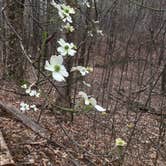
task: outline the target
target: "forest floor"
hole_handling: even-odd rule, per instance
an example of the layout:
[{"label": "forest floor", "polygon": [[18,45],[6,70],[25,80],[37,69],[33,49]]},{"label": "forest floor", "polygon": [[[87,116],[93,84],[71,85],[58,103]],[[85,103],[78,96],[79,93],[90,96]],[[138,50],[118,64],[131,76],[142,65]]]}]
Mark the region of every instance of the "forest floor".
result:
[{"label": "forest floor", "polygon": [[[116,107],[116,113],[113,104],[105,115],[94,111],[87,113],[76,114],[72,123],[70,120],[64,120],[65,115],[59,112],[54,113],[46,109],[42,111],[42,115],[39,124],[50,132],[53,141],[57,142],[57,146],[53,145],[43,138],[42,138],[36,134],[19,121],[0,110],[0,129],[8,146],[14,161],[17,165],[55,166],[107,166],[111,165],[116,166],[120,165],[129,166],[151,166],[155,165],[162,166],[166,166],[166,137],[164,136],[159,140],[160,117],[156,115],[146,112],[136,112],[139,110],[131,111],[129,110],[132,105],[121,102]],[[0,101],[11,104],[19,109],[19,105],[21,101],[33,102],[41,106],[45,98],[33,99],[27,96],[16,94],[16,92],[22,92],[20,87],[16,86],[14,82],[2,81],[0,91]],[[123,159],[123,165],[121,162],[118,150],[115,144],[115,138],[121,138],[127,142],[127,147],[124,147],[123,151],[125,155]],[[37,122],[41,109],[35,112],[31,111],[24,113]],[[126,98],[122,94],[118,94],[114,95],[117,97]],[[161,100],[158,96],[154,102]],[[137,122],[135,127],[135,122]]]}]

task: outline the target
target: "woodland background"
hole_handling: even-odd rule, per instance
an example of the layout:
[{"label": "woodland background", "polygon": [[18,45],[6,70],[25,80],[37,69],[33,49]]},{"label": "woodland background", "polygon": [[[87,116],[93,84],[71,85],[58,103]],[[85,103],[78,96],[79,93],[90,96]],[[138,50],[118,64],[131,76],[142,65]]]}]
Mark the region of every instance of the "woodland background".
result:
[{"label": "woodland background", "polygon": [[[75,30],[69,38],[78,46],[78,52],[71,62],[67,62],[69,66],[74,66],[78,65],[87,66],[91,66],[95,69],[90,75],[85,78],[80,78],[72,82],[70,79],[67,84],[54,82],[51,77],[47,76],[44,69],[45,61],[49,59],[52,55],[56,54],[57,41],[62,35],[65,36],[60,30],[60,20],[54,7],[50,5],[51,0],[0,0],[0,80],[0,99],[1,103],[0,122],[0,127],[15,163],[19,165],[88,165],[157,165],[162,166],[166,165],[166,48],[166,0],[88,0],[90,7],[86,6],[85,1],[81,0],[66,0],[66,3],[76,9],[76,13],[73,18]],[[19,103],[23,100],[37,103],[39,110],[35,112],[24,113],[42,127],[47,129],[51,139],[47,140],[37,135],[14,118],[6,115],[2,110],[2,104],[6,105],[9,104],[19,109]],[[77,95],[80,89],[95,97],[102,106],[107,109],[106,114],[101,114],[93,110],[89,112],[72,113],[55,107],[58,105],[72,108],[77,100]],[[23,82],[28,82],[38,89],[42,90],[43,94],[40,99],[32,99],[24,94],[20,87]],[[120,137],[127,142],[120,157],[115,146],[115,139]],[[83,80],[91,84],[91,88],[86,87],[82,83]],[[59,95],[58,90],[67,98],[68,103]],[[64,1],[56,0],[57,4]],[[103,34],[98,32],[102,30]]]}]

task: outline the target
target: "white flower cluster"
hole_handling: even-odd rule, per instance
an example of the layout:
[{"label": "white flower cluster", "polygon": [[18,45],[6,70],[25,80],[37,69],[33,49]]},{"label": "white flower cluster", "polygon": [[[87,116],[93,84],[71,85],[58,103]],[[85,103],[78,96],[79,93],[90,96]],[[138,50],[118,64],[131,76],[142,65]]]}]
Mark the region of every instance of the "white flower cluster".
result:
[{"label": "white flower cluster", "polygon": [[45,69],[52,72],[52,76],[54,80],[55,79],[57,81],[62,82],[60,81],[65,81],[65,78],[63,77],[68,77],[69,75],[69,74],[64,66],[63,64],[62,66],[63,60],[63,58],[60,54],[59,56],[53,55],[52,57],[51,55],[50,62],[50,63],[47,61],[46,60]]},{"label": "white flower cluster", "polygon": [[33,88],[32,90],[30,85],[29,88],[27,84],[23,84],[21,87],[24,89],[27,89],[24,91],[28,94],[30,95],[28,96],[32,96],[39,97],[40,96],[40,92],[38,92],[34,89]]},{"label": "white flower cluster", "polygon": [[[21,87],[26,90],[25,91],[28,95],[29,93],[29,96],[39,97],[40,96],[40,92],[35,91],[37,90],[31,89],[31,86],[26,85],[28,84],[23,84]],[[35,111],[37,111],[38,110],[36,106],[37,105],[32,104],[34,105],[28,105],[27,103],[23,102],[21,102],[20,105],[20,110],[24,113],[26,112],[24,111],[29,111],[31,109]]]},{"label": "white flower cluster", "polygon": [[115,145],[118,147],[122,147],[127,145],[127,144],[123,139],[119,138],[118,137],[115,141]]},{"label": "white flower cluster", "polygon": [[84,76],[88,74],[89,74],[89,72],[93,71],[93,68],[81,66],[75,66],[77,67],[72,67],[71,70],[71,72],[75,71],[79,71],[82,76]]},{"label": "white flower cluster", "polygon": [[65,42],[64,39],[61,38],[58,42],[60,46],[57,48],[58,53],[63,56],[69,55],[70,56],[74,56],[76,53],[76,49],[75,51],[76,47],[73,43],[71,43]]},{"label": "white flower cluster", "polygon": [[28,90],[27,88],[25,92],[31,96],[39,97],[40,95],[40,93],[35,90],[33,90],[30,88],[28,88]]},{"label": "white flower cluster", "polygon": [[75,14],[75,10],[71,7],[68,5],[62,4],[58,4],[53,0],[51,1],[51,5],[52,5],[56,8],[58,9],[58,13],[63,22],[67,23],[66,22],[72,23],[72,19],[71,14]]},{"label": "white flower cluster", "polygon": [[66,24],[61,27],[63,28],[69,33],[74,31],[75,30],[73,26],[71,25],[72,21],[73,23],[71,15],[75,14],[75,12],[74,8],[73,8],[68,5],[62,4],[58,4],[54,2],[56,1],[52,0],[51,3],[51,5],[55,7],[58,11],[58,14],[62,20],[62,21]]},{"label": "white flower cluster", "polygon": [[34,105],[28,105],[27,103],[23,102],[21,102],[20,105],[20,109],[24,114],[27,110],[28,111],[31,109],[35,111],[37,111],[37,109],[36,105],[32,104]]},{"label": "white flower cluster", "polygon": [[[58,46],[57,51],[59,54],[58,56],[54,55],[52,55],[50,59],[50,63],[47,61],[46,60],[45,69],[52,72],[52,76],[54,80],[59,81],[57,82],[65,81],[65,77],[67,77],[70,75],[63,64],[63,57],[61,56],[74,56],[76,53],[76,47],[73,42],[69,43],[64,40],[62,38],[58,40],[59,48]],[[68,31],[66,32],[72,32],[74,31],[74,27],[69,23],[72,23],[72,19],[71,15],[74,14],[75,14],[75,12],[74,8],[73,8],[68,5],[62,4],[58,4],[53,0],[51,1],[51,5],[55,7],[58,11],[58,13],[60,17],[65,24],[65,25],[62,27]]]},{"label": "white flower cluster", "polygon": [[85,105],[91,105],[92,106],[97,110],[101,112],[106,111],[106,109],[105,109],[99,105],[97,105],[97,103],[96,99],[92,97],[88,97],[88,95],[84,92],[80,91],[78,95],[84,99]]},{"label": "white flower cluster", "polygon": [[24,113],[26,111],[30,110],[30,109],[29,105],[23,102],[21,102],[20,105],[20,110]]},{"label": "white flower cluster", "polygon": [[73,26],[71,25],[69,24],[71,23],[68,23],[62,27],[65,29],[66,29],[67,32],[73,32],[75,30]]},{"label": "white flower cluster", "polygon": [[[57,53],[58,51],[59,55],[52,55],[50,59],[50,61],[46,61],[45,65],[45,69],[51,72],[52,72],[52,76],[54,80],[61,82],[66,80],[64,79],[70,75],[63,64],[63,57],[67,56],[71,56],[72,57],[77,53],[76,49],[78,48],[72,43],[67,42],[63,39],[61,37],[58,41],[59,46],[57,49]],[[69,5],[63,4],[58,4],[53,0],[51,2],[51,3],[58,11],[58,13],[60,17],[65,24],[65,25],[61,26],[69,33],[74,31],[74,27],[70,24],[73,22],[72,19],[71,15],[75,14],[75,12],[74,8],[70,7]],[[96,98],[90,97],[84,92],[80,91],[78,95],[84,99],[84,104],[87,106],[93,107],[100,112],[103,112],[107,110],[97,104]],[[79,66],[75,66],[70,69],[71,72],[78,71],[79,71],[82,76],[84,76],[88,74],[93,71],[93,68],[89,67]],[[21,86],[29,96],[33,96],[38,97],[40,96],[40,92],[38,92],[34,89],[32,89],[32,86],[27,86],[29,85],[25,84]],[[23,113],[32,109],[32,110],[37,111],[38,108],[34,104],[32,105],[28,105],[27,103],[21,102],[20,105],[20,109]],[[88,1],[84,0],[84,4],[85,3],[87,7],[91,7]],[[82,83],[88,87],[92,86],[84,81]],[[98,29],[97,33],[101,35],[103,35],[102,31]]]},{"label": "white flower cluster", "polygon": [[[63,57],[68,56],[74,57],[73,56],[76,54],[77,50],[76,52],[77,47],[72,42],[70,43],[65,41],[64,39],[60,38],[58,41],[59,47],[57,48],[57,52],[59,53],[58,57],[57,55],[52,55],[50,59],[50,61],[46,61],[45,66],[45,70],[52,72],[52,76],[54,80],[59,81],[57,82],[65,81],[65,78],[69,76],[69,74],[64,65],[63,64]],[[60,17],[65,24],[63,27],[68,33],[74,31],[74,27],[71,25],[72,21],[72,19],[71,15],[74,14],[75,14],[75,10],[71,7],[69,5],[63,4],[58,4],[53,0],[51,2],[51,3],[58,11],[58,13]],[[85,101],[85,105],[89,105],[94,107],[97,110],[101,112],[106,111],[105,109],[98,105],[97,104],[96,100],[92,97],[89,98],[86,93],[82,92],[79,92],[79,96],[81,96]],[[75,66],[70,69],[71,72],[78,71],[79,71],[82,76],[84,76],[88,74],[93,71],[93,68],[89,67],[79,66]],[[92,86],[84,81],[82,83],[88,87]],[[90,5],[87,0],[83,2],[88,6],[86,7],[90,7]],[[100,31],[97,33],[101,33]]]}]

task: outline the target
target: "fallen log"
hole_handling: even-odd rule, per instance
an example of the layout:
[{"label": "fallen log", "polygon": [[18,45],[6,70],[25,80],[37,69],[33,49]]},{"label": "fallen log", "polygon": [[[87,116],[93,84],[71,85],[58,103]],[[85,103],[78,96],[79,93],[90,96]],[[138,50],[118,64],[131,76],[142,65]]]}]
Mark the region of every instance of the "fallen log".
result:
[{"label": "fallen log", "polygon": [[1,131],[0,132],[0,166],[15,166],[15,164],[10,153],[6,143],[3,137],[3,135]]},{"label": "fallen log", "polygon": [[43,138],[48,139],[46,140],[50,139],[51,135],[50,134],[46,129],[42,127],[38,124],[35,122],[30,118],[24,114],[19,111],[18,109],[13,106],[9,104],[3,103],[5,102],[0,101],[0,109],[1,109],[7,113],[13,116],[18,120],[22,122],[22,123],[33,131],[37,134]]}]

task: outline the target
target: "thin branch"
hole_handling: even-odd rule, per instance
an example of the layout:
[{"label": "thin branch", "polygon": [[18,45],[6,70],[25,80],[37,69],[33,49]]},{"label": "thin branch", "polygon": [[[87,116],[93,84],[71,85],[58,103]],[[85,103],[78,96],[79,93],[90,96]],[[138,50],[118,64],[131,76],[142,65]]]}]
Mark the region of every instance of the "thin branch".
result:
[{"label": "thin branch", "polygon": [[145,8],[149,10],[152,10],[158,12],[165,12],[166,10],[166,9],[160,9],[149,6],[147,6],[142,3],[140,3],[135,0],[128,0],[129,2],[143,8]]}]

